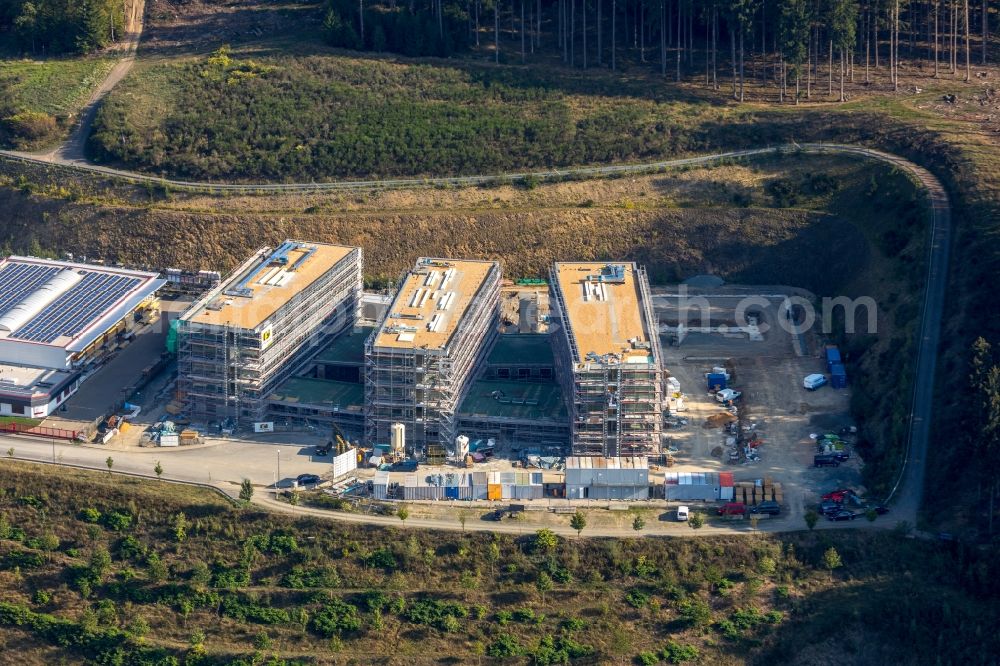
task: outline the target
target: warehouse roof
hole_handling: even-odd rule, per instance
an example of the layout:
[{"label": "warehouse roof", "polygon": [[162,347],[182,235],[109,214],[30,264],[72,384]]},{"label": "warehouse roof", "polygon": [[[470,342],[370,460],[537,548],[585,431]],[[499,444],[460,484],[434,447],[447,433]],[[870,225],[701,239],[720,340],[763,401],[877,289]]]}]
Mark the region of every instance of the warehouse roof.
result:
[{"label": "warehouse roof", "polygon": [[588,359],[588,353],[601,357],[609,354],[620,355],[620,362],[652,362],[651,337],[655,332],[648,330],[644,322],[642,295],[635,263],[576,262],[555,263],[554,271],[564,310],[563,314],[571,339],[575,342],[579,355],[576,362],[597,361],[593,358]]},{"label": "warehouse roof", "polygon": [[333,381],[303,377],[292,377],[279,386],[268,398],[271,402],[280,402],[294,404],[304,404],[338,408],[345,411],[357,411],[363,409],[364,399],[364,390],[362,385],[357,383]]},{"label": "warehouse roof", "polygon": [[52,394],[65,385],[67,381],[75,377],[74,373],[60,370],[5,364],[0,364],[0,395],[24,398],[40,395]]},{"label": "warehouse roof", "polygon": [[413,270],[409,273],[395,296],[374,343],[376,347],[403,349],[443,349],[465,315],[469,306],[497,264],[491,261],[420,258]]},{"label": "warehouse roof", "polygon": [[0,261],[0,339],[13,340],[64,348],[68,351],[82,351],[101,335],[154,293],[164,282],[157,274],[116,268],[27,257],[12,256]]},{"label": "warehouse roof", "polygon": [[473,416],[520,419],[568,419],[567,411],[558,384],[492,380],[480,380],[472,384],[458,411],[459,415],[463,417]]},{"label": "warehouse roof", "polygon": [[275,249],[265,248],[246,262],[206,297],[183,315],[182,319],[197,323],[216,325],[230,325],[251,330],[263,323],[283,306],[358,249],[354,247],[287,240]]}]

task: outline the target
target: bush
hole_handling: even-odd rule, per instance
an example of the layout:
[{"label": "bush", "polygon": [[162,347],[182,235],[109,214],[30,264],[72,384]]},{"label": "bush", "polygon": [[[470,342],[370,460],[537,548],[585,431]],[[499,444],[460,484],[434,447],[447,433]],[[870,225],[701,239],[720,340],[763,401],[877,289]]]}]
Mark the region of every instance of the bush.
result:
[{"label": "bush", "polygon": [[101,519],[101,512],[96,509],[91,507],[80,509],[78,516],[80,520],[89,523],[98,523]]},{"label": "bush", "polygon": [[559,664],[567,664],[574,660],[581,659],[592,655],[594,650],[591,646],[579,643],[568,637],[563,636],[555,638],[549,634],[540,639],[538,647],[531,654],[534,663],[542,665]]},{"label": "bush", "polygon": [[313,617],[309,627],[316,633],[324,637],[329,638],[360,630],[361,622],[356,607],[339,599],[332,599],[319,611]]},{"label": "bush", "polygon": [[129,513],[117,511],[113,511],[104,515],[104,522],[105,526],[112,530],[120,532],[128,530],[131,526],[134,518]]},{"label": "bush", "polygon": [[699,657],[699,652],[696,647],[688,645],[682,645],[672,640],[660,651],[660,658],[670,664],[679,664],[695,660]]},{"label": "bush", "polygon": [[37,111],[23,111],[4,118],[3,123],[8,132],[16,138],[20,138],[29,141],[37,141],[53,135],[57,129],[56,119],[49,114]]},{"label": "bush", "polygon": [[650,600],[650,595],[641,589],[636,588],[636,589],[631,590],[626,594],[625,599],[628,604],[637,609],[645,608]]},{"label": "bush", "polygon": [[444,631],[452,631],[456,625],[453,619],[461,619],[468,616],[468,609],[464,606],[455,602],[448,602],[432,599],[421,599],[410,603],[402,614],[403,618],[412,623],[435,627]]},{"label": "bush", "polygon": [[522,653],[522,649],[519,643],[515,637],[506,633],[500,633],[495,638],[488,646],[486,652],[488,656],[496,658],[508,658],[517,656]]},{"label": "bush", "polygon": [[707,626],[711,623],[712,615],[709,605],[700,599],[688,599],[679,603],[678,608],[678,612],[681,620],[685,623],[691,626]]},{"label": "bush", "polygon": [[362,557],[361,559],[365,566],[373,568],[379,568],[390,572],[396,569],[398,565],[396,558],[392,551],[386,547],[381,547]]}]

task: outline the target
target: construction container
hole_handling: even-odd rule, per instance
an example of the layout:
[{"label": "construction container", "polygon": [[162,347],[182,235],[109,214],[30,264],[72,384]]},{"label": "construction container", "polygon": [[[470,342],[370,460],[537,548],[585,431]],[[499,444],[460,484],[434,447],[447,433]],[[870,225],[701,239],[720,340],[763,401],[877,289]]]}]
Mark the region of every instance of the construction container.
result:
[{"label": "construction container", "polygon": [[502,500],[502,486],[499,484],[491,483],[487,485],[487,499],[493,501],[497,501]]},{"label": "construction container", "polygon": [[840,364],[835,364],[830,367],[830,374],[831,372],[830,381],[831,387],[835,389],[842,389],[847,387],[847,381],[846,370],[844,366]]},{"label": "construction container", "polygon": [[471,486],[470,493],[471,496],[470,499],[477,500],[488,500],[488,487],[485,483],[481,485],[475,485]]},{"label": "construction container", "polygon": [[515,485],[513,488],[513,499],[541,499],[543,496],[543,490],[542,486],[522,485]]},{"label": "construction container", "polygon": [[667,472],[665,476],[665,498],[669,501],[713,501],[720,498],[721,490],[719,474],[712,472]]},{"label": "construction container", "polygon": [[721,373],[709,373],[707,376],[707,384],[708,390],[721,390],[727,388],[727,384],[726,375]]},{"label": "construction container", "polygon": [[382,500],[386,500],[389,480],[389,470],[381,470],[376,472],[373,481],[373,495],[375,499]]},{"label": "construction container", "polygon": [[568,498],[584,499],[626,499],[633,500],[649,498],[649,471],[647,458],[639,456],[629,456],[613,458],[606,458],[590,456],[572,456],[566,459],[565,477]]},{"label": "construction container", "polygon": [[838,347],[830,345],[826,347],[825,353],[827,366],[828,370],[832,370],[832,365],[842,364],[842,359]]}]

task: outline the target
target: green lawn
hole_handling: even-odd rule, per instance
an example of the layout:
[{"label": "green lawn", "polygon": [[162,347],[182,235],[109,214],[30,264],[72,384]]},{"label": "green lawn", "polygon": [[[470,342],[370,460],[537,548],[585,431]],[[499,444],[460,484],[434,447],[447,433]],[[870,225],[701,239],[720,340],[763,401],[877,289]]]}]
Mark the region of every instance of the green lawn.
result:
[{"label": "green lawn", "polygon": [[16,424],[31,427],[39,425],[41,421],[34,419],[16,416],[0,416],[0,428],[12,424]]},{"label": "green lawn", "polygon": [[74,124],[75,116],[89,99],[93,91],[114,67],[115,60],[107,58],[81,58],[76,59],[39,61],[21,60],[0,60],[0,90],[4,94],[0,98],[0,148],[36,149],[60,141]]},{"label": "green lawn", "polygon": [[31,110],[57,116],[74,113],[87,102],[92,91],[107,75],[115,64],[115,60],[107,58],[81,58],[75,59],[40,61],[18,60],[0,60],[0,87],[4,92],[2,104],[14,111]]}]

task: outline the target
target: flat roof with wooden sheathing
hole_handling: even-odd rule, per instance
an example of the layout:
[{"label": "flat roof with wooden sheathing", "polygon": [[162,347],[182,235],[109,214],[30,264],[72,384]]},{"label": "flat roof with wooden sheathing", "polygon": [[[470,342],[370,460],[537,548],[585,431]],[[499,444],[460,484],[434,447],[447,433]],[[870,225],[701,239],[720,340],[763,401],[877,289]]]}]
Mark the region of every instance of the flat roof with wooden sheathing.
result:
[{"label": "flat roof with wooden sheathing", "polygon": [[617,262],[557,262],[555,272],[566,310],[563,314],[567,320],[582,361],[586,363],[589,352],[601,356],[620,353],[622,362],[653,362],[650,349],[638,349],[629,341],[633,339],[642,344],[650,344],[651,334],[643,324],[643,311],[636,264]]},{"label": "flat roof with wooden sheathing", "polygon": [[267,249],[246,263],[217,288],[211,297],[202,302],[197,309],[186,314],[183,318],[195,323],[232,326],[250,330],[257,328],[282,307],[357,249],[352,247],[310,242],[287,241],[275,249]]},{"label": "flat roof with wooden sheathing", "polygon": [[419,258],[415,267],[407,276],[394,298],[375,340],[374,347],[397,349],[444,349],[490,272],[498,264],[490,261]]}]

